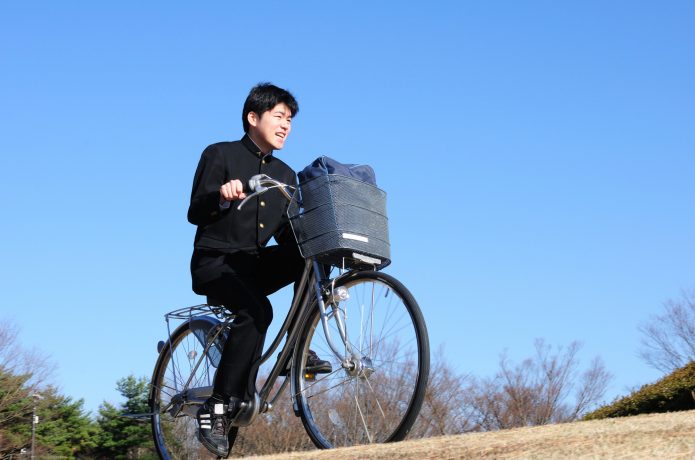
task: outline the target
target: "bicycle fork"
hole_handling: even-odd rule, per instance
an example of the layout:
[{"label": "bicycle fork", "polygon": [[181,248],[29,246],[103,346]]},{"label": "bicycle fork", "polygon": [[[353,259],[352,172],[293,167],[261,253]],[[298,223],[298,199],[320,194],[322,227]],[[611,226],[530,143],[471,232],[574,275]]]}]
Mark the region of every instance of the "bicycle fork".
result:
[{"label": "bicycle fork", "polygon": [[[327,311],[325,301],[324,303],[320,281],[315,276],[315,289],[317,302],[320,313],[320,318],[327,342],[336,357],[340,362],[342,367],[352,376],[359,375],[363,370],[372,374],[371,361],[367,358],[360,355],[359,350],[354,349],[348,337],[348,333],[344,319],[347,312],[341,309],[339,305],[341,301],[347,300],[349,296],[348,290],[344,287],[340,286],[336,288],[334,279],[330,289],[328,299],[332,311]],[[329,325],[331,318],[335,321],[336,325],[341,341],[344,346],[342,349],[334,342]],[[318,263],[314,260],[314,273],[320,273]]]}]

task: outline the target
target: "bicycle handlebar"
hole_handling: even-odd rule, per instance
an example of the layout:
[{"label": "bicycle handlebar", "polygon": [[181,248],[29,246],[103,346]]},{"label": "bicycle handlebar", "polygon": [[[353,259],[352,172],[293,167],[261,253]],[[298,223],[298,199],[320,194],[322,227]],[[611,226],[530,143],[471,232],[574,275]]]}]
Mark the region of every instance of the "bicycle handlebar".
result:
[{"label": "bicycle handlebar", "polygon": [[276,180],[265,174],[258,174],[251,177],[248,181],[248,188],[254,191],[242,200],[237,209],[241,210],[242,206],[250,199],[266,192],[271,189],[276,188],[289,200],[291,200],[293,196],[289,193],[288,189],[294,190],[295,187],[288,185]]}]

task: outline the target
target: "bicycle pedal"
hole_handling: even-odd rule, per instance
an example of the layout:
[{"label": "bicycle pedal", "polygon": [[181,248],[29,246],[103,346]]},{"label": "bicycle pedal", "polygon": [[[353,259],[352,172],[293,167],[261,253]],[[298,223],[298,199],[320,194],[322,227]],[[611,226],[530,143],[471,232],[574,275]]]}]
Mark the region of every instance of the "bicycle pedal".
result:
[{"label": "bicycle pedal", "polygon": [[315,375],[314,373],[305,373],[304,375],[304,379],[307,381],[314,381],[316,380]]}]

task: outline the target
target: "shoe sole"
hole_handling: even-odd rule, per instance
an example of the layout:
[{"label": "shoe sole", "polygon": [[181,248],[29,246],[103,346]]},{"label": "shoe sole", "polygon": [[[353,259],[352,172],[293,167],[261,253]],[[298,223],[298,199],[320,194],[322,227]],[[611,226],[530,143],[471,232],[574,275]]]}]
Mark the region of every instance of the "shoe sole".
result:
[{"label": "shoe sole", "polygon": [[198,429],[197,436],[199,441],[207,450],[216,455],[220,457],[226,458],[229,454],[229,450],[223,453],[215,446],[211,444],[204,438]]},{"label": "shoe sole", "polygon": [[306,373],[323,374],[331,373],[332,372],[332,368],[330,364],[326,364],[328,365],[324,365],[308,367],[305,370]]}]

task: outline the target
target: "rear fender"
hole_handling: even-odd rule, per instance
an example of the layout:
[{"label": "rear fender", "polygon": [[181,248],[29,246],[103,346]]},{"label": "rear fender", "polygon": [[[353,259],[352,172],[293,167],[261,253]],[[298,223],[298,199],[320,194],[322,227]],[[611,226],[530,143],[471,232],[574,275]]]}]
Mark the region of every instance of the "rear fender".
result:
[{"label": "rear fender", "polygon": [[[216,333],[218,327],[222,327],[223,323],[214,317],[206,316],[199,316],[184,322],[177,327],[170,335],[169,340],[165,341],[160,341],[157,346],[159,354],[152,377],[151,382],[154,382],[157,375],[161,367],[167,359],[173,340],[179,336],[185,329],[189,328],[203,348],[207,343],[208,337]],[[217,368],[227,336],[227,331],[223,331],[208,350],[208,356],[213,367]],[[150,387],[150,402],[154,396],[154,388]]]}]

